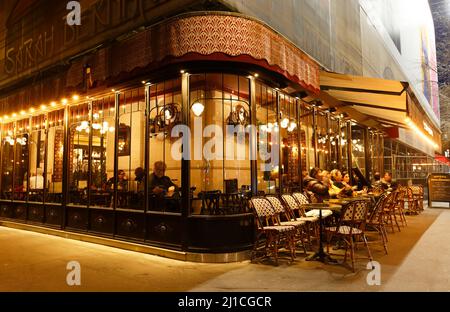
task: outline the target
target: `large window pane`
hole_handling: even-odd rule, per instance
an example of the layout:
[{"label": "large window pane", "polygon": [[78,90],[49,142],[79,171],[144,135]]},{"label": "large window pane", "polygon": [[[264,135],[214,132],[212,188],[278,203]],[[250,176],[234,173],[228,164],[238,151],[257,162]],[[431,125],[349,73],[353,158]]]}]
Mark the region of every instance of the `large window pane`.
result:
[{"label": "large window pane", "polygon": [[178,153],[172,153],[172,148],[179,139],[170,137],[173,127],[181,123],[182,102],[181,101],[181,79],[174,79],[155,84],[150,87],[150,114],[149,121],[150,125],[149,148],[149,182],[148,180],[149,193],[150,211],[156,211],[176,213],[181,212],[181,159],[177,159],[179,155]]},{"label": "large window pane", "polygon": [[117,203],[119,208],[139,209],[144,211],[144,181],[145,173],[144,169],[145,165],[145,95],[144,88],[139,88],[127,91],[122,94],[118,114],[119,114],[118,167],[118,198]]},{"label": "large window pane", "polygon": [[47,186],[47,190],[46,202],[57,203],[61,203],[62,201],[63,166],[64,136],[64,128],[63,124],[64,118],[64,109],[49,113],[48,130],[47,164],[46,173],[48,183]]},{"label": "large window pane", "polygon": [[26,192],[27,179],[28,169],[28,157],[29,137],[27,131],[28,123],[28,119],[17,121],[16,128],[15,151],[15,158],[14,181],[14,200],[21,200],[25,201],[27,199]]},{"label": "large window pane", "polygon": [[44,198],[44,184],[45,186],[44,178],[45,146],[45,116],[43,115],[32,117],[31,125],[32,129],[30,137],[29,148],[29,187],[28,186],[29,192],[28,199],[32,202],[43,202]]},{"label": "large window pane", "polygon": [[95,206],[112,207],[112,200],[114,185],[114,155],[115,123],[114,98],[112,95],[92,101],[92,124],[91,128],[92,134],[91,159],[90,182],[90,205]]},{"label": "large window pane", "polygon": [[2,199],[12,199],[13,176],[14,156],[14,147],[15,143],[14,138],[14,125],[12,123],[3,125],[2,142],[2,191],[1,193]]},{"label": "large window pane", "polygon": [[272,193],[276,193],[279,186],[279,158],[277,154],[279,147],[279,134],[280,128],[277,121],[277,108],[276,93],[273,89],[262,84],[256,83],[256,109],[258,132],[258,156],[257,161],[258,183],[258,192],[267,194]]},{"label": "large window pane", "polygon": [[87,190],[88,186],[89,164],[89,134],[90,130],[88,104],[84,103],[70,108],[69,125],[69,175],[69,190],[68,203],[70,204],[87,205],[88,199],[88,194]]}]

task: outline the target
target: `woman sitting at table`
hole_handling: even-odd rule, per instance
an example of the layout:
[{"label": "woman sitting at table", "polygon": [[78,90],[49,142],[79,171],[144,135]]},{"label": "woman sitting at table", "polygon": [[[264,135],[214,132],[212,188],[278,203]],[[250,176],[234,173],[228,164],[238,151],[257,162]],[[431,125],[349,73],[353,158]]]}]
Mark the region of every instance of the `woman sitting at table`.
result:
[{"label": "woman sitting at table", "polygon": [[[127,191],[128,187],[128,179],[126,178],[126,174],[124,170],[118,170],[118,184],[117,189],[120,191]],[[114,183],[115,181],[114,177],[112,177],[108,180],[107,184],[107,188],[110,189],[114,189]]]}]

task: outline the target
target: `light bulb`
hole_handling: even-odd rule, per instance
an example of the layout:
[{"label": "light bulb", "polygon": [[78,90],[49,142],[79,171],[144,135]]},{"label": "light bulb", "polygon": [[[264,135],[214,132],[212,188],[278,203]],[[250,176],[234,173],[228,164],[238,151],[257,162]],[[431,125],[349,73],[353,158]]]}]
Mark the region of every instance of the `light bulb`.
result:
[{"label": "light bulb", "polygon": [[204,110],[204,106],[203,104],[199,102],[195,102],[192,106],[191,108],[195,116],[200,117],[202,114]]}]

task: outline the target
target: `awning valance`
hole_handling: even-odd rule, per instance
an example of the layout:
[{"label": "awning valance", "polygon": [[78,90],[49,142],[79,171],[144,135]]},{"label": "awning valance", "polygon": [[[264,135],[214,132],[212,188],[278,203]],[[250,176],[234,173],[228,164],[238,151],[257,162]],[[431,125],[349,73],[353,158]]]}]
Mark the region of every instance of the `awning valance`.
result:
[{"label": "awning valance", "polygon": [[397,126],[405,126],[405,120],[408,116],[408,102],[407,95],[408,83],[399,81],[362,77],[335,73],[322,71],[320,77],[321,90],[336,99],[340,101],[342,106],[349,106],[362,113],[375,119],[381,124]]}]

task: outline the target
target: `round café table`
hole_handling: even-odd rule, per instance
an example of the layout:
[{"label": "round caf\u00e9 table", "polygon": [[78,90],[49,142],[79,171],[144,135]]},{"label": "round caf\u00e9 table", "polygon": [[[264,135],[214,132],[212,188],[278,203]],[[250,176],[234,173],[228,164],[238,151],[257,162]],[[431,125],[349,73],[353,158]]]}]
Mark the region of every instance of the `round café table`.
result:
[{"label": "round caf\u00e9 table", "polygon": [[307,261],[319,261],[325,263],[337,263],[336,259],[331,258],[330,255],[325,252],[323,248],[323,225],[322,210],[330,210],[334,211],[342,209],[342,205],[334,204],[328,203],[330,204],[306,204],[302,206],[306,209],[315,209],[319,210],[319,233],[320,231],[319,240],[319,250],[312,255],[306,258]]}]

